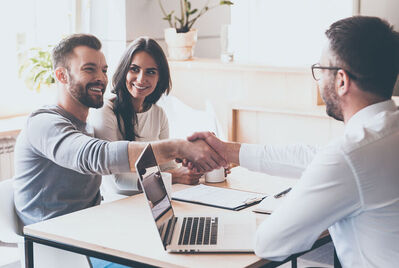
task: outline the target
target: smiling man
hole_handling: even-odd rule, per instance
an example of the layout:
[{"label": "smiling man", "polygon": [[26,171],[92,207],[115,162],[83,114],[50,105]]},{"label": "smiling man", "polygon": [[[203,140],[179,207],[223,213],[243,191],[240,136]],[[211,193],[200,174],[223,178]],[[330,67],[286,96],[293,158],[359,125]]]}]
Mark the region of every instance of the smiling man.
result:
[{"label": "smiling man", "polygon": [[[16,210],[24,225],[30,224],[93,206],[99,204],[101,199],[100,191],[101,175],[106,174],[130,172],[134,170],[134,163],[147,143],[123,141],[110,142],[93,138],[93,129],[85,122],[90,108],[98,108],[103,106],[103,95],[108,82],[107,73],[107,64],[98,39],[91,35],[77,34],[68,37],[60,42],[53,50],[53,62],[58,91],[58,98],[56,104],[39,109],[30,115],[25,126],[18,137],[15,150],[15,175],[14,182]],[[203,141],[194,143],[183,140],[165,140],[151,143],[158,161],[162,163],[178,158],[190,159],[200,170],[210,170],[226,164],[224,160]]]}]

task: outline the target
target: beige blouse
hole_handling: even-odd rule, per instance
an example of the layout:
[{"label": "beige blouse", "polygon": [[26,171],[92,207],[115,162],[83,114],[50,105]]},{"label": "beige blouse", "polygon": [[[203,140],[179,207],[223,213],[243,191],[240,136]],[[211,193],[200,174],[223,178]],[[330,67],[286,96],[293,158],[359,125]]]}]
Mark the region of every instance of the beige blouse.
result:
[{"label": "beige blouse", "polygon": [[[137,113],[138,121],[135,130],[139,137],[136,138],[136,141],[155,141],[169,138],[169,128],[167,116],[161,107],[155,104],[153,104],[150,109],[142,113]],[[113,111],[113,102],[114,98],[105,100],[103,108],[97,109],[90,109],[88,120],[89,124],[94,127],[94,133],[97,138],[110,141],[124,140],[124,137],[118,127],[117,118]],[[125,195],[132,195],[138,193],[137,181],[138,177],[136,173],[125,173],[121,174],[104,175],[103,178],[101,189],[103,194],[115,193]],[[176,162],[172,161],[165,164],[161,165],[161,170],[163,171],[177,167]]]}]

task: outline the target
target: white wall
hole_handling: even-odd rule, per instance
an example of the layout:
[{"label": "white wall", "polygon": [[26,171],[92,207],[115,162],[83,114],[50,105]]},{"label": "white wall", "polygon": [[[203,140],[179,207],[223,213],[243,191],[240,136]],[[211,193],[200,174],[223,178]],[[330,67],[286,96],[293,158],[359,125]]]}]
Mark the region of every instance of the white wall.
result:
[{"label": "white wall", "polygon": [[394,30],[399,31],[399,0],[360,0],[360,15],[377,16],[383,18],[394,25]]},{"label": "white wall", "polygon": [[[152,37],[158,41],[167,54],[166,45],[164,41],[163,32],[165,28],[169,27],[168,23],[162,20],[163,16],[157,0],[80,0],[82,19],[84,22],[81,31],[93,33],[101,39],[103,44],[103,50],[106,56],[109,67],[109,75],[110,81],[122,54],[127,45],[136,38],[143,35]],[[200,18],[193,26],[198,29],[198,40],[195,51],[194,57],[219,58],[220,54],[220,33],[221,25],[230,23],[230,8],[227,6],[222,6],[211,10]],[[179,0],[168,0],[164,1],[164,6],[167,11],[176,10],[175,12],[179,12]],[[208,0],[191,0],[192,8],[196,7],[201,8]],[[218,3],[218,0],[211,0],[210,3]]]},{"label": "white wall", "polygon": [[267,0],[248,0],[246,1],[237,1],[231,10],[231,16],[233,36],[234,56],[236,61],[276,66],[309,66],[318,61],[323,43],[324,36],[324,32],[331,23],[341,18],[347,17],[352,15],[353,5],[352,1],[346,0],[281,0],[277,1]]},{"label": "white wall", "polygon": [[[162,20],[163,16],[157,0],[126,0],[126,7],[127,41],[129,42],[142,35],[147,35],[159,41],[162,47],[166,50],[163,34],[164,29],[170,27],[166,20]],[[220,56],[220,33],[221,25],[230,23],[230,8],[227,6],[222,6],[211,10],[200,18],[193,26],[198,29],[198,43],[197,43],[194,56],[198,57],[217,58]],[[169,12],[175,9],[175,13],[179,14],[180,8],[179,0],[163,0],[165,10]],[[207,0],[191,0],[192,8],[202,8],[206,4]],[[218,0],[211,0],[210,3],[218,3]]]}]

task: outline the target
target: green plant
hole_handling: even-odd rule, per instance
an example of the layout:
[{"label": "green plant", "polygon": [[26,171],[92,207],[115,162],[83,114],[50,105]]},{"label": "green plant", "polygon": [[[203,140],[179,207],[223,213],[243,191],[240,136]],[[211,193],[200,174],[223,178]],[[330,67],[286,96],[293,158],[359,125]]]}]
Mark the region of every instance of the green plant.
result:
[{"label": "green plant", "polygon": [[53,76],[53,70],[51,56],[51,50],[53,46],[49,46],[46,48],[39,48],[37,47],[31,48],[22,55],[22,63],[19,69],[19,77],[24,79],[25,84],[31,89],[39,92],[42,85],[50,85],[56,82]]},{"label": "green plant", "polygon": [[233,5],[233,2],[229,1],[220,1],[217,4],[209,5],[209,0],[207,2],[201,10],[196,8],[192,9],[190,1],[186,0],[180,0],[180,18],[175,15],[173,10],[169,13],[166,12],[162,4],[162,0],[158,0],[161,9],[164,16],[163,20],[167,20],[171,28],[175,28],[178,33],[184,33],[189,31],[197,20],[197,19],[203,15],[208,11],[218,6],[225,5]]}]

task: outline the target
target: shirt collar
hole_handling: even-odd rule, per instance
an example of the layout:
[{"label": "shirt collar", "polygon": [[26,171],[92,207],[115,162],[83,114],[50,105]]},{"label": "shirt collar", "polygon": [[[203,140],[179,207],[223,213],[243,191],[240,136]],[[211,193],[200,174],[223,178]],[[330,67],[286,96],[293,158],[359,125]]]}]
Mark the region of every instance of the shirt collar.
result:
[{"label": "shirt collar", "polygon": [[366,122],[371,118],[381,112],[388,111],[396,111],[398,108],[395,103],[392,99],[385,101],[376,103],[368,106],[362,109],[352,116],[347,123],[345,127],[345,131],[347,134],[347,132],[357,128],[362,125]]}]

